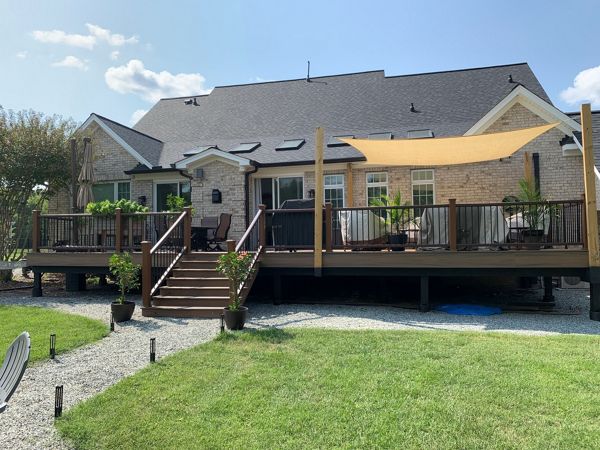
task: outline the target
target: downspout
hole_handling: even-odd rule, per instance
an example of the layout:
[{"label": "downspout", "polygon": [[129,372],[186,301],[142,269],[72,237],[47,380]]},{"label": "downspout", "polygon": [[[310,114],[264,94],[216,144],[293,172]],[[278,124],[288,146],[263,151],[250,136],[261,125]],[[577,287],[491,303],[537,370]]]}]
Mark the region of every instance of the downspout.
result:
[{"label": "downspout", "polygon": [[533,153],[532,157],[533,161],[533,165],[534,179],[535,187],[538,192],[542,192],[540,190],[540,157],[539,153]]},{"label": "downspout", "polygon": [[244,187],[245,209],[245,228],[247,229],[250,223],[250,216],[249,218],[250,210],[249,187],[249,176],[257,172],[259,167],[255,165],[252,171],[245,172]]}]

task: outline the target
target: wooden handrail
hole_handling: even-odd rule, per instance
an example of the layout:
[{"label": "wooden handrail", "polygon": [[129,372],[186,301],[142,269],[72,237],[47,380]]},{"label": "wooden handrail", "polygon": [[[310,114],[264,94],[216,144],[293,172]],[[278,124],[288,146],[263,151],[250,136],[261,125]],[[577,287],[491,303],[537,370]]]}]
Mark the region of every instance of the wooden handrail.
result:
[{"label": "wooden handrail", "polygon": [[187,214],[185,211],[184,211],[171,226],[159,240],[152,248],[150,253],[152,254],[156,252],[158,249],[164,242],[167,238],[176,228],[179,224],[180,222],[184,220]]},{"label": "wooden handrail", "polygon": [[235,247],[234,251],[239,252],[242,248],[245,242],[249,237],[252,231],[255,226],[260,220],[261,215],[264,214],[265,208],[264,210],[264,205],[260,205],[258,211],[251,222],[247,229]]}]

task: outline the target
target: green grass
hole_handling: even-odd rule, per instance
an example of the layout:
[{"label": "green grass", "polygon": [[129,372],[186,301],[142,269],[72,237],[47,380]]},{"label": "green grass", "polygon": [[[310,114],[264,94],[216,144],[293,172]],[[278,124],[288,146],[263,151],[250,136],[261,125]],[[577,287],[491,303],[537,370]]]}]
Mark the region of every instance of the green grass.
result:
[{"label": "green grass", "polygon": [[592,336],[527,337],[505,334],[397,331],[274,330],[223,335],[215,341],[165,358],[70,411],[56,423],[61,433],[79,448],[133,449],[226,448],[254,449],[367,448],[597,448],[600,431],[600,337]]},{"label": "green grass", "polygon": [[37,307],[13,306],[0,305],[0,357],[1,359],[12,342],[22,331],[28,331],[31,338],[31,345],[30,362],[49,358],[49,337],[52,333],[56,334],[56,346],[57,354],[100,339],[108,334],[108,327],[100,321],[77,315],[62,312],[50,309]]}]

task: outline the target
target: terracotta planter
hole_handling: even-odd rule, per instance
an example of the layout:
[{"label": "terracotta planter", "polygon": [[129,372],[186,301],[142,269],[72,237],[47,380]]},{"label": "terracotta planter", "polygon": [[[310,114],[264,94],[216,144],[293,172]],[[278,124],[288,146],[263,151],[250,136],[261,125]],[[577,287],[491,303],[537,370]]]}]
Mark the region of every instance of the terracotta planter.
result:
[{"label": "terracotta planter", "polygon": [[135,303],[127,301],[122,304],[118,302],[111,302],[111,310],[113,317],[114,322],[124,322],[130,320],[133,314],[135,307]]},{"label": "terracotta planter", "polygon": [[224,318],[226,326],[229,330],[243,330],[247,316],[248,307],[240,306],[238,310],[234,311],[229,310],[229,307],[224,308]]}]

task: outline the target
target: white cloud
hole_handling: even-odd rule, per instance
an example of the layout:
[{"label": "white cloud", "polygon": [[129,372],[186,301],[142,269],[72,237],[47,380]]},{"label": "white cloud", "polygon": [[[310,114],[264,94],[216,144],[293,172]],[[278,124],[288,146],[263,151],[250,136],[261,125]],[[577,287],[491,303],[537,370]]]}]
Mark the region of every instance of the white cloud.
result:
[{"label": "white cloud", "polygon": [[37,30],[32,33],[34,39],[40,42],[45,43],[62,44],[77,47],[84,48],[92,50],[96,42],[96,38],[90,35],[68,34],[60,30],[45,31]]},{"label": "white cloud", "polygon": [[131,117],[130,120],[131,125],[135,125],[148,111],[149,110],[139,109],[135,111],[134,112]]},{"label": "white cloud", "polygon": [[110,52],[110,59],[113,60],[117,60],[119,58],[120,52],[117,50]]},{"label": "white cloud", "polygon": [[93,24],[87,23],[86,26],[88,30],[89,34],[85,35],[77,34],[69,34],[61,30],[49,30],[51,31],[36,30],[32,32],[33,38],[38,41],[44,43],[63,44],[69,46],[84,48],[91,50],[100,42],[105,42],[109,45],[118,47],[127,44],[134,44],[139,42],[138,37],[134,36],[127,38],[123,34],[111,33],[109,30]]},{"label": "white cloud", "polygon": [[87,71],[88,69],[87,61],[84,61],[74,56],[66,56],[63,60],[53,63],[52,66],[57,67],[75,68],[80,70]]},{"label": "white cloud", "polygon": [[561,92],[560,97],[566,102],[570,104],[575,104],[583,102],[591,102],[593,106],[600,107],[600,66],[598,66],[581,71],[574,79],[573,85]]},{"label": "white cloud", "polygon": [[22,59],[26,59],[28,54],[28,52],[26,51],[21,51],[16,54],[16,56],[17,58]]},{"label": "white cloud", "polygon": [[109,88],[119,93],[126,94],[134,94],[149,102],[155,102],[162,98],[205,94],[211,91],[204,88],[205,77],[198,73],[186,73],[172,74],[167,71],[155,72],[145,68],[142,61],[133,59],[125,65],[108,68],[105,74],[105,80]]},{"label": "white cloud", "polygon": [[86,26],[90,34],[98,40],[107,42],[110,46],[121,46],[125,44],[134,44],[139,42],[137,36],[132,36],[128,38],[121,34],[112,34],[109,30],[93,24],[87,23]]}]

